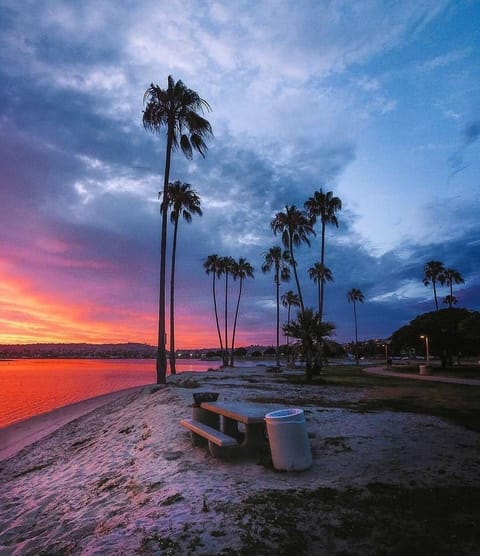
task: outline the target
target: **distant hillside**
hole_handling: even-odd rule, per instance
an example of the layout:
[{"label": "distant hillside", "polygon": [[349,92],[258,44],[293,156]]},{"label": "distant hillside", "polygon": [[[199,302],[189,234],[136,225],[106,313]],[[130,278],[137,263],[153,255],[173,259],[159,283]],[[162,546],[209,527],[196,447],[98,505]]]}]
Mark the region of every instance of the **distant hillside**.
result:
[{"label": "distant hillside", "polygon": [[64,344],[48,343],[40,343],[38,344],[8,345],[0,345],[0,359],[17,358],[133,358],[137,359],[146,358],[154,358],[156,354],[156,347],[147,344],[135,343],[105,344],[69,343]]}]

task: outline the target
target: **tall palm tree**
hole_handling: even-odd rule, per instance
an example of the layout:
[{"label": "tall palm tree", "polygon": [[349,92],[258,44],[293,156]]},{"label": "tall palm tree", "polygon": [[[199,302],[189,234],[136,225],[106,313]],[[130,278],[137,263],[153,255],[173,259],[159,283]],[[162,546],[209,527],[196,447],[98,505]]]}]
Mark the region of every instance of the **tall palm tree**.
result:
[{"label": "tall palm tree", "polygon": [[282,233],[282,242],[285,248],[289,250],[291,262],[293,269],[301,308],[304,309],[304,305],[297,270],[297,264],[294,256],[293,247],[298,246],[302,243],[311,244],[307,236],[315,233],[309,220],[304,212],[296,208],[295,205],[287,205],[284,212],[278,212],[273,219],[271,223],[271,227],[275,235],[278,233]]},{"label": "tall palm tree", "polygon": [[[180,148],[187,158],[191,160],[194,149],[204,157],[208,149],[204,139],[213,134],[210,123],[199,114],[211,110],[210,105],[194,91],[186,87],[181,80],[176,81],[169,75],[167,89],[162,89],[157,85],[151,84],[144,94],[143,100],[145,107],[143,114],[143,124],[146,130],[158,135],[166,127],[166,143],[163,190],[163,199],[166,199],[170,173],[171,159],[172,152]],[[156,368],[157,376],[157,383],[165,383],[167,365],[165,340],[166,336],[165,315],[166,264],[167,224],[168,215],[166,202],[162,208],[161,229],[159,303],[159,317]]]},{"label": "tall palm tree", "polygon": [[355,328],[355,341],[356,361],[356,365],[360,364],[359,363],[358,346],[358,329],[357,318],[356,303],[359,302],[363,303],[364,299],[364,296],[360,289],[356,288],[353,288],[347,292],[347,301],[353,303],[354,316]]},{"label": "tall palm tree", "polygon": [[176,181],[168,184],[166,201],[171,210],[170,219],[174,226],[174,231],[172,243],[172,257],[171,272],[170,295],[170,368],[171,374],[176,374],[175,355],[174,297],[176,252],[178,232],[178,224],[181,216],[189,224],[192,220],[192,215],[196,214],[201,216],[202,214],[200,198],[196,192],[192,189],[190,184]]},{"label": "tall palm tree", "polygon": [[461,273],[455,269],[451,268],[446,268],[441,274],[438,279],[442,285],[445,284],[450,288],[450,295],[445,298],[449,308],[452,308],[452,304],[456,304],[457,300],[453,293],[453,283],[458,284],[464,284],[465,282]]},{"label": "tall palm tree", "polygon": [[208,276],[211,272],[213,277],[212,286],[213,298],[215,318],[221,353],[223,354],[223,345],[218,316],[218,313],[216,297],[216,286],[215,288],[216,278],[220,277],[221,273],[220,269],[221,265],[221,257],[215,254],[211,254],[204,260],[203,266]]},{"label": "tall palm tree", "polygon": [[280,311],[280,282],[282,281],[287,282],[290,278],[290,269],[289,265],[290,261],[290,256],[288,251],[284,250],[276,244],[263,254],[264,260],[261,269],[263,273],[268,273],[273,267],[274,271],[274,280],[276,288],[276,366],[280,367]]},{"label": "tall palm tree", "polygon": [[314,282],[318,284],[318,288],[319,314],[322,318],[323,312],[323,298],[321,294],[321,287],[325,281],[334,282],[333,276],[331,270],[322,263],[317,262],[308,271],[309,276]]},{"label": "tall palm tree", "polygon": [[242,291],[243,280],[248,277],[254,278],[254,269],[248,261],[244,258],[239,258],[239,260],[232,263],[232,276],[234,280],[239,279],[239,289],[233,326],[231,347],[230,362],[230,366],[234,367],[234,353],[235,335],[240,302]]},{"label": "tall palm tree", "polygon": [[435,260],[431,260],[426,263],[424,267],[424,274],[423,283],[426,287],[432,284],[434,297],[435,307],[438,312],[438,302],[436,288],[436,282],[441,279],[445,270],[443,263]]},{"label": "tall palm tree", "polygon": [[[335,213],[342,209],[342,202],[340,198],[334,196],[331,190],[325,194],[321,188],[320,191],[315,191],[313,196],[308,199],[304,204],[304,206],[308,216],[311,220],[312,226],[319,218],[321,223],[321,253],[320,264],[325,266],[325,245],[326,225],[331,224],[338,228],[338,221]],[[320,319],[323,319],[324,293],[325,278],[319,282],[319,307]]]},{"label": "tall palm tree", "polygon": [[314,312],[313,308],[307,308],[298,312],[297,319],[282,328],[288,335],[298,339],[300,342],[306,363],[306,380],[311,381],[315,369],[316,355],[324,337],[330,336],[335,328],[334,324],[321,321],[319,314]]},{"label": "tall palm tree", "polygon": [[224,313],[224,341],[223,362],[223,366],[228,366],[228,306],[228,289],[229,277],[232,273],[233,269],[233,266],[235,262],[233,258],[229,256],[220,257],[219,266],[219,276],[225,275],[225,290]]}]

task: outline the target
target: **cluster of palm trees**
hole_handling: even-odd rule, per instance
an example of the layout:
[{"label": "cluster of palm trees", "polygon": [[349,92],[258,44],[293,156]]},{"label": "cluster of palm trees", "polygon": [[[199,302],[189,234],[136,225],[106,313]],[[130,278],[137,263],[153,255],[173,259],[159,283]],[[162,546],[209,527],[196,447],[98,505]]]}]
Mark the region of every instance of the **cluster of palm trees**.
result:
[{"label": "cluster of palm trees", "polygon": [[431,260],[424,265],[424,271],[423,282],[425,286],[432,285],[436,312],[439,310],[437,294],[437,282],[441,285],[448,285],[450,293],[443,299],[443,303],[448,305],[449,309],[459,301],[453,294],[453,284],[464,284],[465,282],[461,273],[455,269],[446,267],[444,265],[441,261]]},{"label": "cluster of palm trees", "polygon": [[[290,291],[281,296],[282,304],[288,308],[288,322],[282,327],[287,338],[294,337],[301,342],[307,362],[307,375],[316,366],[321,368],[323,338],[331,334],[334,329],[334,324],[323,322],[325,282],[333,281],[332,271],[325,265],[325,238],[327,225],[339,226],[336,214],[342,207],[342,201],[329,190],[326,194],[320,188],[304,204],[304,211],[294,205],[286,206],[284,212],[277,213],[271,223],[272,233],[281,235],[283,247],[276,245],[264,254],[262,272],[268,272],[273,269],[276,288],[277,365],[279,364],[280,296],[280,282],[289,280],[291,269],[295,279],[297,292]],[[202,215],[199,197],[190,184],[177,181],[169,182],[172,152],[180,149],[189,160],[196,150],[203,158],[209,150],[204,140],[213,135],[210,123],[203,116],[204,112],[211,111],[209,104],[194,91],[169,76],[166,90],[152,83],[144,95],[143,124],[146,130],[156,134],[166,133],[163,190],[158,194],[162,200],[161,209],[160,268],[158,317],[158,334],[156,366],[158,383],[166,383],[167,358],[166,339],[166,290],[167,226],[169,213],[173,226],[170,289],[170,359],[171,373],[175,374],[175,332],[174,321],[175,261],[179,222],[181,218],[190,223],[193,215]],[[209,255],[204,262],[205,271],[213,276],[212,286],[216,324],[224,365],[233,364],[235,337],[243,280],[248,277],[254,278],[254,269],[246,259],[240,258],[237,262],[233,258]],[[321,242],[320,247],[320,259],[308,271],[308,276],[318,284],[318,312],[305,306],[295,257],[294,248],[303,243],[310,245],[309,236],[316,235],[314,225],[320,221]],[[228,279],[239,280],[238,292],[229,353],[228,324]],[[224,335],[222,339],[217,308],[216,279],[225,278]],[[363,301],[363,296],[357,293],[347,298],[354,303],[355,321],[356,327],[356,301]],[[290,321],[290,309],[297,306],[301,309],[296,320]]]},{"label": "cluster of palm trees", "polygon": [[[215,318],[220,347],[222,354],[223,366],[234,365],[235,336],[236,332],[241,297],[243,288],[243,281],[247,278],[254,278],[254,268],[246,259],[242,257],[237,260],[229,256],[219,256],[216,254],[211,254],[204,260],[203,267],[207,275],[212,274],[212,290]],[[239,283],[231,337],[230,352],[229,348],[228,333],[229,281],[230,277]],[[216,289],[216,281],[224,276],[224,336],[222,336],[219,319]]]},{"label": "cluster of palm trees", "polygon": [[[321,188],[305,201],[303,211],[294,205],[287,205],[284,211],[278,212],[270,223],[273,234],[281,236],[282,246],[274,245],[265,253],[262,268],[263,272],[274,271],[274,280],[276,291],[276,362],[279,367],[279,330],[280,282],[289,282],[292,270],[296,285],[296,292],[288,291],[281,297],[282,303],[288,310],[288,322],[282,326],[287,338],[288,345],[290,336],[298,340],[306,360],[307,379],[311,377],[313,370],[321,370],[323,355],[323,339],[331,334],[335,328],[334,324],[323,321],[325,298],[325,283],[333,281],[332,271],[325,265],[326,230],[328,225],[338,226],[337,212],[342,209],[342,202],[332,191],[324,192]],[[309,278],[318,284],[318,310],[305,306],[295,255],[295,248],[303,244],[310,246],[310,236],[316,235],[315,226],[319,221],[320,227],[320,260],[307,270]],[[295,306],[300,308],[296,319],[290,321],[290,310]],[[363,301],[363,293],[360,298],[354,295],[355,301]]]}]

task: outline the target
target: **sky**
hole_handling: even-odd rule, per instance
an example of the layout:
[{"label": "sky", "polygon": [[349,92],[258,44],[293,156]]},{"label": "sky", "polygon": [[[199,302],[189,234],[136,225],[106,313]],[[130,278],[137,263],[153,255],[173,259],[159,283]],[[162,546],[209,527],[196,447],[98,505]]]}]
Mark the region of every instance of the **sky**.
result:
[{"label": "sky", "polygon": [[[143,94],[152,82],[165,89],[168,75],[181,80],[210,104],[212,111],[205,115],[214,130],[205,159],[196,154],[190,162],[179,151],[173,155],[170,179],[189,183],[201,198],[203,216],[180,224],[176,280],[176,332],[178,349],[217,346],[211,279],[202,268],[207,255],[245,257],[255,269],[255,278],[244,281],[235,345],[275,343],[275,288],[272,275],[260,272],[264,253],[281,240],[271,232],[270,220],[288,204],[300,207],[319,188],[341,198],[344,207],[337,215],[340,226],[327,228],[325,264],[332,270],[335,282],[325,284],[325,319],[336,324],[335,340],[342,342],[354,339],[353,307],[345,300],[348,289],[360,288],[365,298],[358,308],[358,339],[385,338],[419,314],[434,309],[432,290],[422,284],[424,264],[433,258],[462,272],[466,284],[453,288],[459,306],[480,311],[480,4],[476,0],[350,1],[344,0],[211,2],[198,0],[114,1],[0,0],[0,343],[59,342],[156,342],[160,229],[159,191],[163,188],[165,136],[148,133],[142,126]],[[296,251],[305,304],[317,306],[317,286],[308,278],[307,269],[320,259],[320,234]],[[233,311],[238,283],[232,285],[230,315]],[[295,288],[294,280],[282,285],[281,292]],[[445,286],[438,291],[441,299],[449,293]],[[220,299],[224,282],[218,282]]]}]

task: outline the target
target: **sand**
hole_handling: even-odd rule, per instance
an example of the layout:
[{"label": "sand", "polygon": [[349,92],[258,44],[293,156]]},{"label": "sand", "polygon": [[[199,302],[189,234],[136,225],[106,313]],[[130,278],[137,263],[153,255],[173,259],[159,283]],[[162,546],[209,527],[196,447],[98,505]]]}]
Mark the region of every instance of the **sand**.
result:
[{"label": "sand", "polygon": [[18,422],[6,427],[0,429],[0,461],[12,457],[25,447],[36,442],[49,435],[66,424],[92,411],[97,408],[105,405],[114,400],[125,396],[130,393],[138,391],[141,387],[130,388],[98,396],[62,407]]},{"label": "sand", "polygon": [[[0,463],[0,555],[81,554],[288,554],[285,524],[275,530],[275,518],[270,515],[267,528],[259,530],[247,510],[249,497],[272,491],[334,489],[342,492],[346,489],[363,489],[374,483],[430,489],[435,487],[478,488],[480,435],[436,417],[400,412],[360,412],[335,406],[337,401],[353,403],[363,395],[359,389],[319,387],[286,384],[281,374],[267,373],[264,367],[219,372],[185,373],[170,378],[168,386],[148,386],[125,393],[52,431],[46,427],[47,434]],[[256,458],[223,461],[212,458],[205,449],[192,447],[188,433],[179,424],[180,419],[190,416],[193,391],[218,391],[222,401],[277,401],[281,396],[293,408],[307,396],[313,403],[304,405],[313,458],[312,468],[303,472],[280,473]],[[334,554],[342,548],[342,539],[319,534],[297,554]],[[329,519],[342,521],[339,513],[325,512],[323,528]],[[365,551],[346,546],[353,553],[370,553],[367,540]]]}]

